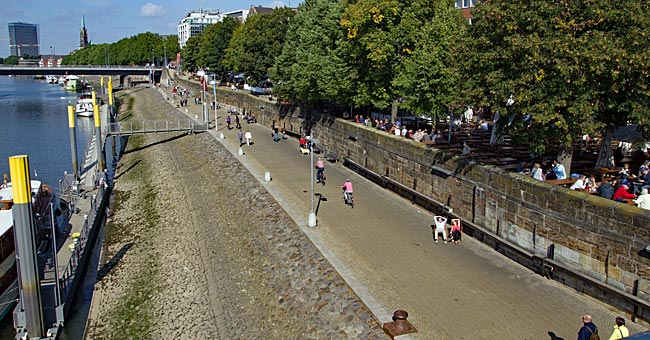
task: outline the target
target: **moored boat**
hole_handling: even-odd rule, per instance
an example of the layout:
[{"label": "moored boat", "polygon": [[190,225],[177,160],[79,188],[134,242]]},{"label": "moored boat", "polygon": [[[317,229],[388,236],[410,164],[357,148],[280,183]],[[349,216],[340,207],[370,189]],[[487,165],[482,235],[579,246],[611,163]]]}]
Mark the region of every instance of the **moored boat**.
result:
[{"label": "moored boat", "polygon": [[58,78],[56,76],[52,75],[47,75],[46,78],[47,83],[52,84],[56,84],[58,82]]},{"label": "moored boat", "polygon": [[75,112],[78,116],[87,117],[92,117],[93,115],[93,106],[92,95],[90,94],[82,94],[78,99],[75,108]]},{"label": "moored boat", "polygon": [[83,84],[81,80],[78,76],[72,75],[70,75],[65,77],[65,86],[66,90],[75,92],[82,91],[83,87]]},{"label": "moored boat", "polygon": [[[14,238],[14,221],[12,209],[13,205],[13,195],[11,183],[6,180],[0,184],[0,319],[4,318],[12,309],[18,297],[18,279],[16,259],[16,252]],[[50,187],[43,185],[39,180],[31,180],[33,212],[35,216],[45,217],[39,221],[44,223],[37,226],[37,236],[41,242],[48,239],[52,224],[49,216],[52,216],[49,210],[51,208],[50,203],[55,203],[55,197],[54,193]]]}]

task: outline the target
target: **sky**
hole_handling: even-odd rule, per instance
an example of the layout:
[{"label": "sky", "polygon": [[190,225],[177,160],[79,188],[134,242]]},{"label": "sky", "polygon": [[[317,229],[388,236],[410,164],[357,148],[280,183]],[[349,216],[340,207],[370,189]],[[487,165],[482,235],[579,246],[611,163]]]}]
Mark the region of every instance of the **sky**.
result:
[{"label": "sky", "polygon": [[190,11],[199,9],[216,10],[223,12],[245,9],[249,9],[251,5],[267,7],[297,7],[302,0],[258,0],[254,2],[243,0],[218,1],[200,0],[152,0],[148,1],[126,0],[16,0],[12,1],[3,1],[0,17],[0,57],[10,56],[9,47],[8,22],[24,22],[39,25],[40,54],[47,55],[52,53],[59,54],[67,54],[79,47],[79,33],[83,14],[90,41],[95,44],[113,43],[123,38],[130,37],[147,31],[160,34],[177,34],[177,25]]}]

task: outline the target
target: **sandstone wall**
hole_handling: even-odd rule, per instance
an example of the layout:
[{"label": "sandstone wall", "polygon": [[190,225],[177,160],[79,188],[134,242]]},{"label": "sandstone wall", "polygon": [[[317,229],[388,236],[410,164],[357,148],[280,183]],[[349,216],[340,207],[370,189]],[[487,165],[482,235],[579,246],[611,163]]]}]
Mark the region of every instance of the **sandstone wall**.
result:
[{"label": "sandstone wall", "polygon": [[[526,176],[503,172],[498,168],[476,164],[465,159],[398,137],[323,114],[314,128],[314,136],[320,140],[323,151],[337,153],[340,160],[346,158],[367,169],[448,207],[466,223],[472,223],[492,234],[542,258],[546,257],[550,248],[554,248],[554,260],[598,280],[631,294],[636,284],[638,297],[650,302],[650,260],[639,252],[650,243],[650,211],[534,180]],[[242,91],[234,92],[228,89],[219,89],[219,103],[234,105],[252,112],[258,117],[258,123],[268,126],[279,124],[289,131],[299,132],[303,126],[303,117],[299,108],[268,101],[268,97],[255,97]],[[639,311],[647,318],[648,311]]]}]

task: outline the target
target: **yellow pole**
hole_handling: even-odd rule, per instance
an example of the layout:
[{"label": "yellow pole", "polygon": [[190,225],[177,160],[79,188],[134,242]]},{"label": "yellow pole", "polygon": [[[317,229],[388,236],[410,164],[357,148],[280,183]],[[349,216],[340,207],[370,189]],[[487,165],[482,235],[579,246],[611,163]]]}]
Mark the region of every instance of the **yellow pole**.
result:
[{"label": "yellow pole", "polygon": [[94,106],[97,102],[96,99],[96,92],[94,91],[91,92],[92,98],[92,102]]},{"label": "yellow pole", "polygon": [[9,164],[12,182],[12,190],[14,202],[12,213],[14,224],[16,251],[17,256],[18,274],[21,289],[20,294],[20,302],[22,309],[25,323],[31,338],[39,338],[45,334],[40,287],[39,271],[35,230],[35,223],[32,205],[29,160],[28,155],[9,156]]},{"label": "yellow pole", "polygon": [[21,155],[17,156],[13,156],[9,157],[9,161],[12,184],[12,191],[14,204],[24,204],[31,203],[31,196],[29,162],[27,155]]},{"label": "yellow pole", "polygon": [[100,84],[101,94],[105,94],[104,83],[104,76],[100,76]]},{"label": "yellow pole", "polygon": [[105,169],[105,162],[103,152],[103,148],[104,146],[102,141],[101,130],[101,120],[99,108],[100,107],[96,104],[93,105],[94,115],[93,113],[94,119],[95,131],[96,145],[98,164],[98,171],[102,173]]},{"label": "yellow pole", "polygon": [[75,109],[73,105],[68,105],[68,117],[70,134],[71,154],[72,160],[72,164],[74,171],[75,177],[75,181],[79,179],[80,177],[78,162],[77,151],[76,139],[75,122],[76,117],[75,116]]},{"label": "yellow pole", "polygon": [[108,88],[109,100],[109,104],[112,108],[113,104],[113,94],[112,81],[112,77],[109,77],[108,80]]}]

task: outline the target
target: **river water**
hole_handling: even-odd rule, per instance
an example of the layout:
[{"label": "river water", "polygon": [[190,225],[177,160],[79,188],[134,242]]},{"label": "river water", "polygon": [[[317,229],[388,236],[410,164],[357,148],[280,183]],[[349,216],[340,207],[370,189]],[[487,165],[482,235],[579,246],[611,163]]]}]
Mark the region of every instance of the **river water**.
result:
[{"label": "river water", "polygon": [[[61,86],[29,78],[0,76],[0,180],[3,173],[9,174],[8,157],[15,155],[28,155],[32,179],[37,179],[57,189],[59,180],[63,178],[65,172],[72,172],[70,137],[68,124],[67,105],[76,103],[77,94],[65,91]],[[82,155],[93,132],[93,118],[77,117],[76,122],[77,150],[79,162],[83,160]],[[8,315],[0,324],[0,339],[13,339],[12,316]],[[82,333],[85,320],[79,320],[74,328],[81,328]],[[75,334],[67,339],[81,338],[80,334]],[[89,291],[92,297],[92,286]],[[75,319],[74,315],[70,318]]]}]

